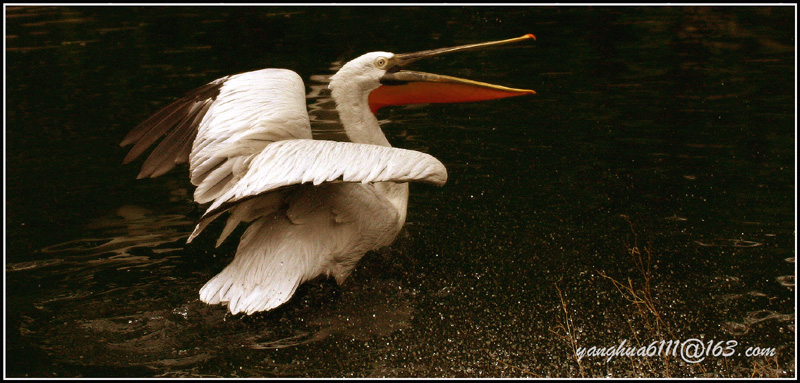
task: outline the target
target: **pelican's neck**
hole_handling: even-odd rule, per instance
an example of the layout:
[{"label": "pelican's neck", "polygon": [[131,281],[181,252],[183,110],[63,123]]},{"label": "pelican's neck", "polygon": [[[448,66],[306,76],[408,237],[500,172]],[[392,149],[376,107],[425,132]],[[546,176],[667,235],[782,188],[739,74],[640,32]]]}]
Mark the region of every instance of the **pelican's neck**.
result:
[{"label": "pelican's neck", "polygon": [[336,108],[347,135],[352,142],[357,143],[363,143],[384,146],[391,146],[386,137],[381,130],[377,119],[370,109],[369,104],[368,97],[372,89],[363,89],[354,84],[350,84],[337,81],[331,81],[331,93],[333,98],[336,103]]}]

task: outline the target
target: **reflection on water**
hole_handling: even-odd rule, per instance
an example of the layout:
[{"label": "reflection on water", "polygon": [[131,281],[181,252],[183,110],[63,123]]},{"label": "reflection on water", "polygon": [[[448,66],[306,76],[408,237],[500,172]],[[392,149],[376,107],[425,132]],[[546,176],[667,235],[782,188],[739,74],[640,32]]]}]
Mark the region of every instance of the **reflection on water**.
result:
[{"label": "reflection on water", "polygon": [[[192,223],[182,216],[177,215],[159,216],[144,208],[135,206],[124,206],[117,210],[117,215],[96,220],[87,225],[87,229],[100,228],[108,237],[84,238],[46,247],[40,250],[46,259],[6,264],[6,273],[13,272],[12,277],[38,281],[41,291],[29,297],[34,308],[50,312],[60,312],[61,308],[54,308],[49,305],[75,304],[90,297],[94,298],[106,294],[112,294],[128,288],[125,282],[106,279],[111,275],[138,270],[168,270],[175,267],[170,263],[178,257],[175,253],[183,250],[182,244],[192,227]],[[163,280],[174,280],[175,278],[166,277],[155,279],[149,276],[141,278],[142,285],[156,284]],[[147,249],[139,252],[135,249]]]},{"label": "reflection on water", "polygon": [[732,247],[753,247],[760,246],[763,244],[758,242],[750,241],[735,239],[715,239],[711,240],[701,240],[693,241],[698,245],[706,247],[723,247],[727,246]]},{"label": "reflection on water", "polygon": [[[6,272],[24,273],[24,278],[33,278],[64,285],[66,293],[53,289],[46,289],[51,293],[56,293],[55,297],[46,295],[35,297],[42,300],[33,303],[37,307],[49,303],[80,298],[97,293],[106,293],[113,290],[104,290],[114,282],[98,287],[95,279],[109,270],[124,271],[139,268],[171,268],[170,259],[176,257],[173,253],[183,250],[181,242],[185,240],[193,225],[185,216],[171,215],[160,216],[142,207],[128,205],[119,208],[114,216],[97,219],[86,225],[87,230],[97,229],[108,236],[104,237],[83,238],[49,246],[40,250],[45,259],[6,264]],[[136,249],[147,249],[137,253]]]},{"label": "reflection on water", "polygon": [[755,325],[761,322],[774,319],[791,325],[795,318],[795,314],[782,314],[767,310],[763,310],[761,311],[747,312],[742,322],[726,322],[721,325],[724,331],[731,335],[744,335]]},{"label": "reflection on water", "polygon": [[87,229],[101,229],[111,235],[118,235],[118,237],[81,239],[45,247],[41,251],[46,254],[81,253],[85,255],[92,256],[104,253],[114,253],[109,259],[120,260],[131,256],[128,250],[135,246],[154,248],[154,252],[159,253],[177,250],[181,248],[158,248],[160,244],[174,242],[181,238],[186,238],[187,234],[191,232],[193,223],[186,217],[179,215],[166,215],[160,216],[149,210],[139,206],[127,205],[119,208],[116,212],[116,216],[104,219],[99,219],[87,224]]},{"label": "reflection on water", "polygon": [[[8,370],[10,376],[213,377],[388,377],[743,376],[776,377],[795,376],[794,147],[794,53],[792,8],[526,8],[522,7],[362,8],[281,8],[15,7],[7,14],[7,290]],[[192,203],[185,167],[155,179],[136,180],[136,165],[121,166],[120,139],[138,122],[185,91],[224,75],[270,66],[296,69],[306,81],[314,137],[345,140],[327,87],[330,77],[347,59],[378,48],[406,52],[501,38],[534,32],[540,40],[530,46],[454,55],[420,63],[416,69],[537,90],[537,96],[474,104],[389,107],[377,116],[393,145],[428,152],[446,164],[450,177],[444,188],[412,185],[407,228],[390,248],[367,255],[343,287],[323,278],[302,285],[289,303],[269,313],[231,316],[223,306],[207,306],[198,300],[198,289],[229,262],[237,241],[214,248],[214,235],[201,236],[188,246],[185,241],[203,210]],[[586,347],[659,340],[668,329],[675,339],[737,340],[742,346],[776,347],[778,358],[712,358],[696,365],[658,359],[575,360],[562,328],[572,322],[576,344]],[[601,273],[649,294],[665,327],[654,330],[652,319]],[[647,269],[630,256],[633,246],[648,250]]]},{"label": "reflection on water", "polygon": [[331,73],[327,75],[310,75],[307,86],[311,89],[307,96],[309,116],[312,126],[312,134],[315,139],[342,141],[347,141],[347,137],[344,132],[344,128],[339,120],[338,114],[335,103],[332,98],[328,86],[330,82],[330,78],[343,64],[339,62],[334,62],[330,69]]},{"label": "reflection on water", "polygon": [[[207,305],[197,300],[197,290],[212,271],[200,273],[186,264],[194,254],[186,254],[185,241],[195,224],[182,215],[160,215],[139,206],[124,206],[113,216],[96,220],[86,225],[107,233],[109,237],[79,239],[41,249],[48,259],[7,264],[6,270],[12,281],[26,280],[41,287],[34,293],[25,293],[31,308],[21,315],[18,330],[22,337],[53,357],[56,364],[73,366],[60,373],[71,375],[70,370],[92,375],[90,367],[99,365],[117,368],[115,374],[138,376],[218,376],[195,371],[208,360],[222,358],[231,347],[259,350],[279,350],[324,340],[334,336],[362,343],[409,328],[415,310],[409,297],[415,294],[391,279],[370,281],[354,290],[342,292],[335,307],[308,307],[331,293],[329,284],[305,286],[306,294],[297,294],[307,301],[288,312],[300,311],[301,323],[286,323],[285,319],[264,313],[253,317],[231,316],[224,307]],[[276,376],[304,375],[296,364],[273,363]],[[387,298],[364,302],[364,294]],[[228,324],[232,321],[241,323],[232,330]],[[243,326],[250,327],[248,331],[234,330]]]}]

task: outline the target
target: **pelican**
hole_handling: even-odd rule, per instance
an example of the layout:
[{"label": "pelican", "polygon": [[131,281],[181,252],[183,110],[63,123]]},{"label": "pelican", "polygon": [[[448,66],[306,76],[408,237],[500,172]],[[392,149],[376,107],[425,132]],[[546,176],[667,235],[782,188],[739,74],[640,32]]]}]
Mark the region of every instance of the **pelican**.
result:
[{"label": "pelican", "polygon": [[517,38],[409,53],[371,52],[349,61],[330,79],[329,88],[349,142],[312,139],[303,81],[297,73],[286,69],[264,69],[222,77],[194,90],[156,112],[127,134],[120,146],[135,144],[122,162],[128,164],[163,137],[143,163],[138,178],[158,177],[178,164],[188,162],[191,181],[196,187],[193,199],[200,204],[211,203],[186,242],[190,242],[220,215],[228,213],[226,224],[215,245],[219,246],[242,221],[250,224],[242,236],[233,261],[200,289],[200,300],[209,304],[226,303],[231,314],[267,311],[286,303],[301,283],[321,275],[333,276],[338,284],[342,284],[366,252],[391,245],[405,223],[410,181],[442,186],[448,178],[444,164],[428,154],[392,147],[380,128],[375,113],[384,106],[408,104],[466,102],[535,94],[533,90],[511,88],[448,76],[404,70],[410,63],[432,56],[535,39],[531,33]]}]

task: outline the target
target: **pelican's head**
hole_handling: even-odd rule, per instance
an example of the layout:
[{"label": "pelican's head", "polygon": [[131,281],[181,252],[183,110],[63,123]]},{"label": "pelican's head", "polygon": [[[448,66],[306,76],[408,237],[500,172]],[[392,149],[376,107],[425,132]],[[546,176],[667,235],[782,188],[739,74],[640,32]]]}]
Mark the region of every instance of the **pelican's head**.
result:
[{"label": "pelican's head", "polygon": [[359,90],[368,93],[381,86],[380,79],[387,73],[389,60],[393,58],[395,54],[388,52],[371,52],[363,55],[346,63],[336,74],[331,77],[329,88],[333,90],[346,87],[354,87]]},{"label": "pelican's head", "polygon": [[443,75],[403,70],[403,68],[418,60],[436,55],[511,43],[536,38],[531,33],[517,38],[402,54],[396,54],[388,52],[370,52],[348,62],[332,78],[329,86],[338,104],[345,98],[354,98],[354,102],[358,103],[366,97],[370,108],[373,113],[384,106],[423,103],[444,103],[478,101],[517,96],[537,93],[532,90],[511,88]]}]

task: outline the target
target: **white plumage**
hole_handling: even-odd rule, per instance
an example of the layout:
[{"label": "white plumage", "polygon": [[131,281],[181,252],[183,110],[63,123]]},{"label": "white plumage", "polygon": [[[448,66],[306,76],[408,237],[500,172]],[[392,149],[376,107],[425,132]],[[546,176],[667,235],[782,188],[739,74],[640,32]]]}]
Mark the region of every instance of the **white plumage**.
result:
[{"label": "white plumage", "polygon": [[200,122],[190,157],[190,171],[192,183],[198,187],[195,192],[195,200],[199,203],[206,203],[215,199],[232,185],[230,181],[252,156],[257,154],[270,143],[288,139],[311,139],[311,128],[305,105],[305,89],[302,79],[293,71],[282,69],[266,69],[232,76],[221,85],[219,95],[209,108],[205,118]]},{"label": "white plumage", "polygon": [[432,156],[420,152],[373,145],[342,142],[311,140],[287,140],[273,143],[252,157],[247,168],[236,182],[236,186],[216,198],[208,211],[212,211],[222,204],[269,191],[280,187],[306,183],[318,184],[339,180],[346,182],[396,182],[423,181],[442,186],[446,181],[446,170],[442,164]]},{"label": "white plumage", "polygon": [[[456,81],[460,93],[467,87],[471,88],[470,99],[408,98],[416,72],[398,71],[399,67],[417,59],[419,54],[396,55],[388,52],[372,52],[349,62],[331,79],[330,88],[347,135],[352,142],[313,140],[305,100],[305,87],[299,75],[286,69],[266,69],[224,77],[195,90],[157,112],[129,133],[120,145],[135,144],[123,162],[131,162],[160,138],[165,137],[144,162],[139,177],[153,177],[163,174],[179,163],[188,162],[192,182],[197,188],[194,194],[195,202],[212,203],[187,241],[194,239],[212,220],[229,211],[227,222],[217,242],[217,246],[242,222],[251,222],[240,241],[234,261],[202,287],[199,298],[208,304],[227,303],[231,313],[251,313],[272,309],[286,302],[300,283],[322,274],[333,276],[342,284],[364,253],[391,244],[405,223],[409,181],[443,185],[447,178],[446,168],[432,156],[411,150],[392,148],[381,131],[374,113],[376,106],[421,102],[455,102],[515,96],[534,92],[451,78],[442,79],[430,74],[418,74],[426,89],[433,86],[447,90]],[[445,52],[425,51],[426,56]],[[488,94],[476,98],[474,92]],[[403,73],[402,81],[394,77]],[[507,40],[486,45],[511,42]]]}]

